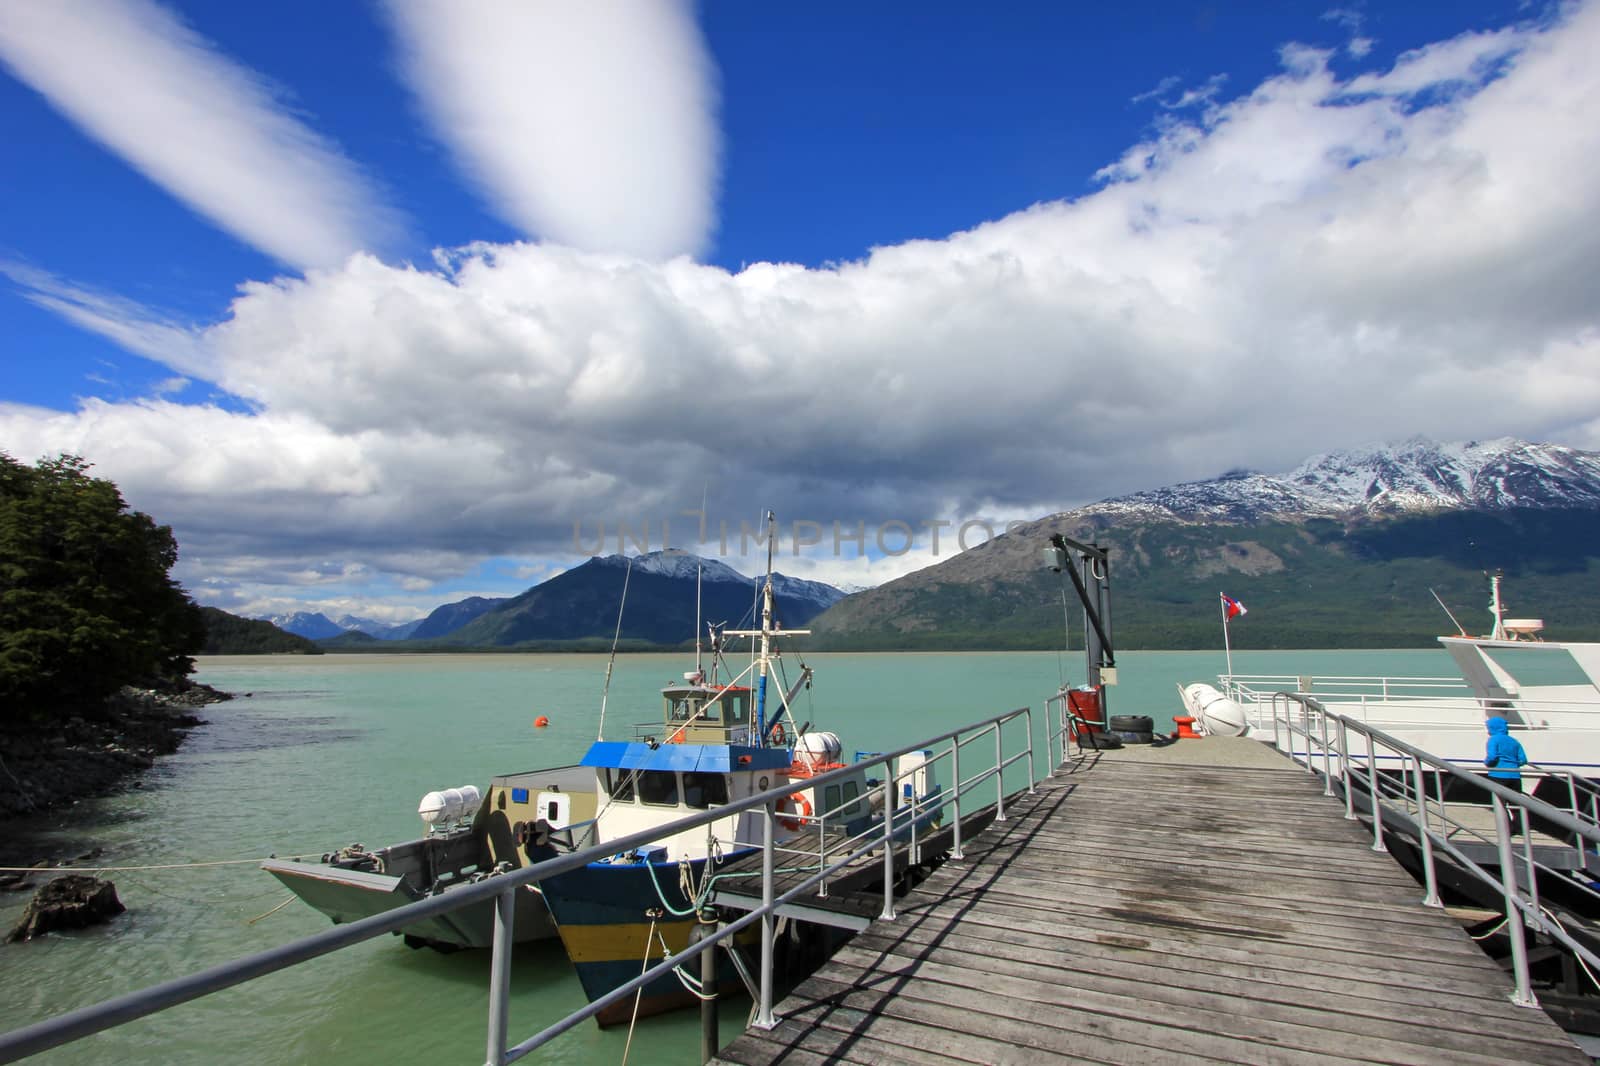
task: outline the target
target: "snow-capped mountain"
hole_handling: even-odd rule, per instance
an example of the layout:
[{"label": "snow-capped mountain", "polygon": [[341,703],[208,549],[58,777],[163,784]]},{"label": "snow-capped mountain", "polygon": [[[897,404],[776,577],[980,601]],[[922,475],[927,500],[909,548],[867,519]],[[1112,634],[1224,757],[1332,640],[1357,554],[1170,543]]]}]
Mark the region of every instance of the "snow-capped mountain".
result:
[{"label": "snow-capped mountain", "polygon": [[[752,580],[722,562],[677,550],[660,550],[637,556],[631,558],[633,572],[654,574],[662,577],[695,579],[697,572],[705,583],[730,582],[750,584]],[[627,568],[631,557],[615,554],[594,558],[594,562],[604,567]]]},{"label": "snow-capped mountain", "polygon": [[348,614],[332,620],[320,612],[298,611],[290,614],[267,616],[265,620],[288,632],[314,640],[321,640],[354,631],[362,632],[381,640],[404,640],[422,623],[422,619],[396,625]]},{"label": "snow-capped mountain", "polygon": [[316,640],[336,636],[347,630],[319,612],[298,611],[290,614],[270,616],[265,619],[280,629],[312,640]]},{"label": "snow-capped mountain", "polygon": [[[648,573],[670,578],[695,580],[697,573],[703,583],[735,583],[754,589],[758,579],[745,576],[721,561],[702,557],[678,549],[652,552],[632,558],[633,574]],[[773,576],[774,593],[781,599],[800,601],[814,605],[818,612],[844,597],[846,593],[826,583],[791,577],[775,572]],[[622,568],[628,566],[629,558],[621,554],[593,558],[592,563],[605,567]]]},{"label": "snow-capped mountain", "polygon": [[1438,444],[1418,437],[1399,445],[1370,447],[1315,456],[1290,473],[1275,475],[1238,471],[1213,480],[1187,483],[1107,500],[1082,509],[1079,513],[1118,516],[1142,515],[1196,521],[1251,521],[1271,517],[1414,513],[1461,509],[1496,510],[1511,508],[1600,508],[1600,453],[1505,438],[1493,441]]},{"label": "snow-capped mountain", "polygon": [[346,614],[333,621],[345,631],[360,631],[381,640],[400,640],[408,638],[426,619],[420,618],[404,623],[394,624],[350,614]]}]

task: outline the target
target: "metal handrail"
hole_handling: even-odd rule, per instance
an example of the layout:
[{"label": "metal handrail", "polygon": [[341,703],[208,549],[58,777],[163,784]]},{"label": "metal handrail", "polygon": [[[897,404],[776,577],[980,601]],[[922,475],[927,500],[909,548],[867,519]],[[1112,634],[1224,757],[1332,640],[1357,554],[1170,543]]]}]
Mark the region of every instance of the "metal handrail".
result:
[{"label": "metal handrail", "polygon": [[[494,899],[495,905],[488,1012],[486,1066],[499,1066],[514,1061],[699,954],[758,922],[762,925],[760,989],[755,1025],[771,1029],[778,1023],[772,1012],[773,944],[776,909],[823,881],[831,872],[880,846],[884,856],[884,919],[893,920],[893,838],[904,825],[893,816],[894,759],[949,740],[955,784],[944,800],[955,807],[953,860],[962,858],[960,748],[988,732],[994,732],[997,756],[1002,756],[1001,727],[1020,717],[1027,721],[1025,749],[971,779],[975,785],[993,776],[997,781],[997,821],[1003,821],[1003,770],[1025,756],[1029,762],[1028,793],[1034,792],[1032,709],[1022,708],[984,719],[885,754],[808,779],[813,786],[843,779],[865,766],[885,765],[882,833],[779,896],[773,888],[776,804],[795,789],[787,784],[656,827],[553,858],[226,963],[53,1017],[0,1035],[0,1063],[8,1063],[432,918]],[[622,986],[512,1047],[506,1047],[513,920],[517,891],[607,857],[634,851],[657,840],[758,808],[763,811],[762,905],[648,969]]]},{"label": "metal handrail", "polygon": [[[1384,851],[1385,788],[1402,806],[1389,812],[1410,822],[1422,853],[1426,906],[1441,907],[1433,851],[1441,847],[1469,874],[1498,891],[1503,899],[1516,984],[1514,1003],[1538,1007],[1531,985],[1524,932],[1528,926],[1562,944],[1590,966],[1600,967],[1600,956],[1568,934],[1557,918],[1540,905],[1536,870],[1550,868],[1535,861],[1531,817],[1536,817],[1581,841],[1600,846],[1600,824],[1581,816],[1575,799],[1571,813],[1467,770],[1379,730],[1354,717],[1329,711],[1316,698],[1296,693],[1278,693],[1272,702],[1274,747],[1324,780],[1324,795],[1333,796],[1335,779],[1343,789],[1346,819],[1355,820],[1354,795],[1364,787],[1371,801],[1373,851]],[[1494,817],[1498,872],[1493,872],[1466,856],[1448,834],[1435,831],[1430,820],[1437,815],[1441,827],[1451,824],[1442,784],[1445,775],[1489,797]],[[1398,780],[1380,776],[1376,770],[1380,745],[1402,760]],[[1522,855],[1515,855],[1508,807],[1520,808]],[[1352,751],[1349,740],[1351,730],[1366,738],[1366,758]],[[1434,775],[1438,800],[1429,800],[1424,769]],[[1524,885],[1514,873],[1519,858],[1526,873]],[[1296,749],[1296,736],[1305,739],[1304,753]],[[1298,722],[1292,708],[1297,704],[1303,711]]]}]

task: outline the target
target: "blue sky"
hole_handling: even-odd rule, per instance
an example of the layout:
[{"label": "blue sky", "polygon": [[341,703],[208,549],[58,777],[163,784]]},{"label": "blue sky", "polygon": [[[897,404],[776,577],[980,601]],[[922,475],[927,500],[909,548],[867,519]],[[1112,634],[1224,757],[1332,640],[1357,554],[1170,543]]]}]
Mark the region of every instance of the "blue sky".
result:
[{"label": "blue sky", "polygon": [[[507,594],[580,558],[573,529],[652,521],[700,506],[734,526],[768,506],[819,525],[1000,521],[1241,466],[1281,471],[1312,452],[1383,439],[1518,436],[1600,445],[1595,375],[1596,85],[1586,59],[1600,39],[1594,7],[1475,3],[1342,6],[1310,4],[809,4],[169,4],[147,0],[0,1],[0,448],[22,458],[75,450],[180,535],[183,577],[200,600],[255,614],[303,604],[401,618],[467,593]],[[932,560],[926,538],[906,556],[814,550],[787,571],[871,584]]]}]

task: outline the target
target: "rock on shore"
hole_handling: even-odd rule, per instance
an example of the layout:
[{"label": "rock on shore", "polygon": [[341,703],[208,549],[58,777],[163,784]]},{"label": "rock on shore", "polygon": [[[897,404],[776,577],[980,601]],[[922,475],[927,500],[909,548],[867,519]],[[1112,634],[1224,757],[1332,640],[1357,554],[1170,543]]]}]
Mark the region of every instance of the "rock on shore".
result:
[{"label": "rock on shore", "polygon": [[70,715],[37,731],[4,737],[4,755],[0,759],[0,819],[37,814],[84,798],[110,793],[153,764],[156,757],[177,752],[189,730],[204,722],[191,711],[207,704],[233,698],[230,694],[186,680],[157,689],[126,687],[92,715]]},{"label": "rock on shore", "polygon": [[118,898],[113,883],[82,874],[70,874],[52,880],[40,888],[28,905],[20,921],[6,937],[6,943],[27,940],[51,931],[63,929],[77,929],[107,921],[127,910]]}]

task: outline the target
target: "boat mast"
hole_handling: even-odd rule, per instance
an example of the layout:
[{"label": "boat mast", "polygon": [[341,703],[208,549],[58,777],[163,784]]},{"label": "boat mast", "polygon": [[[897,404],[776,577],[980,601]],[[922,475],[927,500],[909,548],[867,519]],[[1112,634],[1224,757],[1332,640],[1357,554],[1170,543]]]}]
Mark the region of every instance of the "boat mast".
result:
[{"label": "boat mast", "polygon": [[772,578],[775,531],[775,513],[769,509],[766,516],[768,529],[768,555],[765,582],[763,587],[757,706],[757,721],[758,733],[764,745],[766,737],[765,705],[770,663],[773,603]]}]

